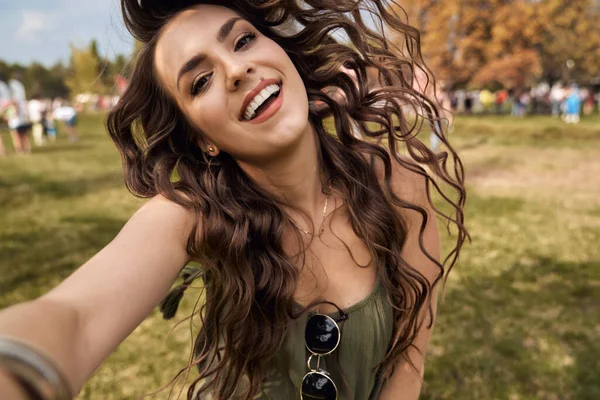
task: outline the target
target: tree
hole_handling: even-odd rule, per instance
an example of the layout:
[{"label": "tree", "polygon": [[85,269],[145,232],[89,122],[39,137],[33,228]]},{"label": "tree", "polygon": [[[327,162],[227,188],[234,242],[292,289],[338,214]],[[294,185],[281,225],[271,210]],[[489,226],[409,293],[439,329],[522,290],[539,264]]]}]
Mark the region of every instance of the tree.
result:
[{"label": "tree", "polygon": [[[600,21],[600,2],[593,0],[571,0],[567,2],[560,0],[546,0],[543,7],[539,7],[539,18],[543,22],[541,32],[545,44],[540,48],[540,52],[543,65],[543,77],[547,80],[552,81],[569,78],[583,83],[592,79],[598,75],[600,70]],[[566,66],[568,60],[574,60],[574,68],[570,72]]]},{"label": "tree", "polygon": [[110,65],[110,69],[111,75],[119,74],[123,74],[129,63],[129,61],[125,55],[123,54],[117,54],[117,55],[114,60]]},{"label": "tree", "polygon": [[566,60],[573,60],[575,67],[569,73],[570,77],[582,83],[591,81],[600,69],[600,11],[600,2],[595,0],[514,0],[406,0],[401,3],[409,18],[409,22],[421,31],[422,53],[428,65],[436,75],[452,87],[479,86],[501,81],[491,79],[496,72],[501,75],[503,85],[520,86],[538,80],[554,81],[567,78]]},{"label": "tree", "polygon": [[19,64],[8,64],[0,60],[0,81],[6,82],[13,78],[20,80],[24,85],[27,95],[31,97],[35,95],[47,98],[62,97],[68,97],[69,91],[65,84],[65,79],[67,75],[67,70],[60,62],[49,68],[35,62],[28,66],[24,66]]},{"label": "tree", "polygon": [[497,1],[471,0],[407,0],[401,4],[408,17],[408,22],[421,31],[421,48],[422,54],[427,64],[434,72],[437,78],[445,81],[445,86],[456,87],[465,86],[485,61],[486,45],[491,36],[491,30],[488,22],[494,11],[493,4]]},{"label": "tree", "polygon": [[478,71],[472,79],[471,83],[477,86],[484,87],[492,87],[496,83],[505,88],[511,88],[520,91],[532,86],[538,81],[541,73],[541,63],[538,54],[530,49],[513,54],[509,54],[486,64]]},{"label": "tree", "polygon": [[69,89],[66,84],[66,79],[68,75],[68,70],[63,64],[59,62],[54,65],[49,69],[48,74],[48,79],[43,84],[43,90],[42,95],[43,97],[54,98],[56,97],[67,98],[69,97]]},{"label": "tree", "polygon": [[66,80],[66,85],[70,90],[72,95],[84,93],[100,93],[104,92],[104,83],[100,71],[101,61],[93,40],[87,48],[78,48],[72,45],[71,46],[70,75]]}]

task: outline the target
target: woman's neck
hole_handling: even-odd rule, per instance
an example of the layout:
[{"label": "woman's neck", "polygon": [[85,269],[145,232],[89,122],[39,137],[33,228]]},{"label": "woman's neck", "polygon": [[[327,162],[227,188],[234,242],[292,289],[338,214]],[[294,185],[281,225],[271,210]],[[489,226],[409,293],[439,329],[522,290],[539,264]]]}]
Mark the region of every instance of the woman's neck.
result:
[{"label": "woman's neck", "polygon": [[324,198],[323,189],[323,183],[326,179],[322,173],[319,162],[319,143],[313,128],[309,125],[295,149],[287,155],[259,167],[246,164],[239,164],[250,178],[265,190],[271,193],[286,204],[304,211],[313,219],[318,219],[322,214]]}]

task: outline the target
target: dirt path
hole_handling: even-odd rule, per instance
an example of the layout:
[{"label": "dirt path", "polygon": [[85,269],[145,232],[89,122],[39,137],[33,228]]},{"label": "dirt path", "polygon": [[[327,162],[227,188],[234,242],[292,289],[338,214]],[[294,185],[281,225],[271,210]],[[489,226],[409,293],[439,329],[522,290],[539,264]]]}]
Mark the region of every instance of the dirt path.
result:
[{"label": "dirt path", "polygon": [[526,197],[530,195],[539,196],[565,197],[574,196],[581,199],[585,198],[600,205],[600,149],[569,149],[518,147],[514,146],[498,147],[482,147],[467,149],[460,153],[465,163],[468,183],[475,189],[499,195],[516,195]]}]

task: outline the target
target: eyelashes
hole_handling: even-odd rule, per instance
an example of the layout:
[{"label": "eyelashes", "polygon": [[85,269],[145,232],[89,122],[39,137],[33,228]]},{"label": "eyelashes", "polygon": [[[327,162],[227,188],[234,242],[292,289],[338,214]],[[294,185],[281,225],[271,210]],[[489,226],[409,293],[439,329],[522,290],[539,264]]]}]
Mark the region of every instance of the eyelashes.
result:
[{"label": "eyelashes", "polygon": [[212,73],[209,74],[201,75],[196,78],[193,82],[191,88],[190,94],[195,97],[196,96],[202,91],[204,90],[209,79],[212,74]]},{"label": "eyelashes", "polygon": [[[190,91],[191,96],[195,97],[202,92],[204,92],[208,86],[209,81],[213,74],[212,72],[208,74],[200,75],[196,77],[192,83]],[[240,39],[235,43],[234,47],[234,51],[238,51],[243,50],[251,46],[255,41],[257,37],[256,33],[249,32],[242,35]]]},{"label": "eyelashes", "polygon": [[256,34],[251,32],[244,34],[242,36],[238,41],[235,46],[235,51],[238,51],[243,49],[247,47],[253,43],[254,42],[256,38]]}]

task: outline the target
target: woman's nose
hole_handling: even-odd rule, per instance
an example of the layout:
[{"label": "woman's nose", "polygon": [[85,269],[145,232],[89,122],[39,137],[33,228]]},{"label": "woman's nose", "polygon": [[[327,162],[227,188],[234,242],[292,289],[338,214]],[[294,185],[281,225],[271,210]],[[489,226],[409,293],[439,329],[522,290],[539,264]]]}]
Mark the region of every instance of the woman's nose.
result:
[{"label": "woman's nose", "polygon": [[228,66],[228,80],[227,85],[229,90],[232,91],[237,90],[241,82],[249,76],[254,70],[253,66],[246,62],[230,62]]}]

